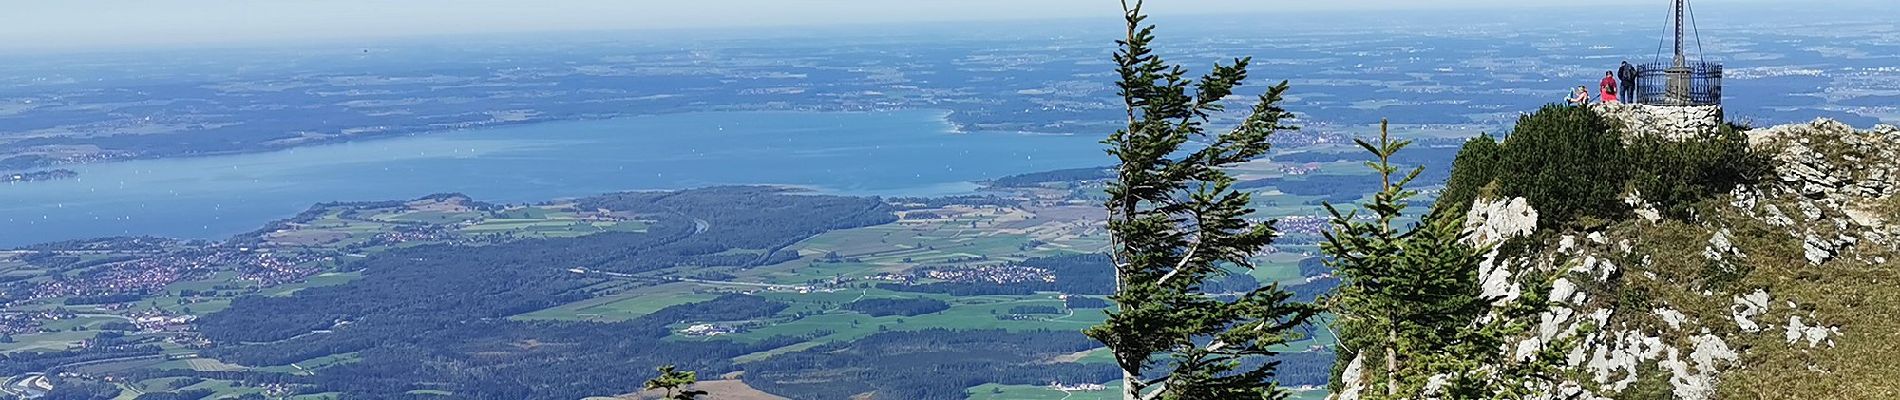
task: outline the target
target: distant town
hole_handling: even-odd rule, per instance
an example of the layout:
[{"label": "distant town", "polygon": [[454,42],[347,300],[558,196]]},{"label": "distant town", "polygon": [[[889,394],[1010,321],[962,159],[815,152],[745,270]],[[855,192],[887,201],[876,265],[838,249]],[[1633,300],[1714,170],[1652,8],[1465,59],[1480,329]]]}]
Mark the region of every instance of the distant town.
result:
[{"label": "distant town", "polygon": [[67,169],[55,169],[53,170],[47,170],[7,174],[0,174],[0,183],[32,182],[47,181],[78,178],[79,174],[77,172]]}]

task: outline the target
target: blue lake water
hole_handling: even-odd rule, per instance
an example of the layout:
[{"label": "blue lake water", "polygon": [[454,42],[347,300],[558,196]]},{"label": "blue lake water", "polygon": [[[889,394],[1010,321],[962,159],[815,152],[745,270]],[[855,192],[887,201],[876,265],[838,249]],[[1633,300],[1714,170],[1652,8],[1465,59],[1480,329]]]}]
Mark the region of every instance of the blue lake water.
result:
[{"label": "blue lake water", "polygon": [[291,216],[319,202],[409,199],[433,193],[460,192],[488,202],[529,202],[626,190],[673,189],[732,184],[799,185],[830,193],[865,195],[940,195],[970,192],[973,181],[1024,172],[1110,164],[1097,137],[993,133],[956,133],[936,110],[871,113],[731,112],[680,114],[488,128],[238,155],[117,162],[69,167],[81,174],[76,180],[0,185],[0,247],[68,239],[123,235],[151,235],[186,238],[220,238],[258,228],[264,222]]}]

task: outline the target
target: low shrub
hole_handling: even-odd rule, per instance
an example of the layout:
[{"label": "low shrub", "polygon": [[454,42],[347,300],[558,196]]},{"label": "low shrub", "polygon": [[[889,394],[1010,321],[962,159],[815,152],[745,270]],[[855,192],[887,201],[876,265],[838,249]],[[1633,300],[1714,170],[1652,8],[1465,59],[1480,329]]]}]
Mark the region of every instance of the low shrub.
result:
[{"label": "low shrub", "polygon": [[1622,202],[1623,194],[1634,190],[1668,217],[1688,220],[1696,204],[1720,196],[1737,186],[1756,182],[1773,170],[1770,156],[1748,148],[1745,125],[1726,123],[1715,131],[1690,139],[1669,139],[1645,134],[1628,140],[1605,119],[1589,108],[1552,105],[1520,118],[1510,134],[1500,142],[1483,135],[1466,143],[1454,161],[1452,173],[1432,212],[1463,214],[1475,199],[1525,197],[1540,215],[1539,226],[1551,230],[1600,228],[1627,217],[1630,208]]},{"label": "low shrub", "polygon": [[1752,183],[1773,170],[1768,156],[1750,150],[1744,133],[1731,125],[1725,125],[1720,129],[1690,140],[1672,140],[1651,136],[1637,137],[1628,147],[1630,166],[1634,172],[1629,183],[1644,199],[1655,204],[1664,215],[1674,218],[1687,219],[1695,203],[1726,193],[1738,185]]},{"label": "low shrub", "polygon": [[1496,178],[1503,195],[1526,198],[1539,213],[1541,226],[1554,228],[1572,226],[1584,217],[1616,219],[1628,211],[1619,199],[1629,172],[1622,138],[1602,116],[1588,108],[1552,105],[1520,118],[1509,137],[1502,142]]},{"label": "low shrub", "polygon": [[1451,213],[1451,215],[1460,215],[1468,212],[1473,201],[1481,196],[1483,188],[1495,181],[1500,157],[1502,151],[1497,141],[1487,134],[1482,135],[1465,143],[1454,160],[1450,177],[1436,204],[1433,209],[1433,213]]}]

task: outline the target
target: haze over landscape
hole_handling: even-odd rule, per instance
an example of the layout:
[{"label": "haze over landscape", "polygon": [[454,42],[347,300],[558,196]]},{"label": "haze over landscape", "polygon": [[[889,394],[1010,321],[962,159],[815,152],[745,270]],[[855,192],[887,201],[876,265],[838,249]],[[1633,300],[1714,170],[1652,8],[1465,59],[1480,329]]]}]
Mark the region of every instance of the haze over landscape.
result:
[{"label": "haze over landscape", "polygon": [[[0,20],[0,33],[13,39],[0,48],[45,50],[166,45],[263,43],[288,40],[302,41],[468,34],[780,27],[869,26],[926,22],[1088,19],[1100,22],[1119,13],[1117,3],[1086,0],[1003,1],[983,0],[949,2],[913,0],[895,1],[828,0],[806,1],[737,0],[633,2],[606,0],[572,0],[544,3],[497,0],[339,1],[131,0],[79,0],[60,2],[32,2],[14,5]],[[1359,0],[1347,2],[1179,0],[1168,3],[1158,16],[1225,14],[1264,15],[1279,13],[1480,10],[1542,10],[1552,16],[1562,15],[1565,9],[1639,10],[1646,14],[1661,13],[1667,6],[1661,2],[1634,0],[1604,0],[1585,4],[1555,1],[1453,0],[1426,2],[1391,0]],[[1798,3],[1769,0],[1711,0],[1697,4],[1709,7],[1787,7]],[[1887,4],[1873,0],[1829,2],[1831,10],[1881,10]]]},{"label": "haze over landscape", "polygon": [[[1104,347],[1145,274],[1131,269],[1126,201],[1190,201],[1184,192],[1150,198],[1129,195],[1130,166],[1142,161],[1117,140],[1164,137],[1165,127],[1134,122],[1163,108],[1130,107],[1120,3],[1093,1],[67,1],[12,5],[0,18],[0,399],[579,399],[657,397],[655,366],[695,371],[705,399],[1126,399],[1195,389],[1179,379],[1197,365],[1170,358],[1248,324],[1247,318],[1184,334],[1172,349],[1140,354],[1156,367],[1130,373],[1122,348]],[[1576,86],[1594,97],[1622,62],[1669,64],[1668,2],[1153,2],[1154,53],[1199,75],[1215,64],[1252,56],[1247,79],[1204,118],[1206,132],[1161,155],[1211,164],[1256,222],[1275,234],[1232,258],[1196,259],[1198,244],[1160,253],[1190,287],[1158,287],[1237,308],[1277,303],[1289,314],[1260,317],[1264,309],[1225,314],[1289,323],[1283,332],[1238,346],[1245,394],[1271,388],[1299,398],[1424,398],[1426,393],[1483,392],[1471,399],[1588,393],[1582,398],[1885,398],[1900,392],[1881,368],[1900,327],[1873,317],[1900,308],[1900,292],[1877,283],[1900,276],[1900,28],[1886,2],[1696,1],[1685,50],[1694,61],[1720,65],[1713,104],[1562,104]],[[1414,269],[1379,270],[1352,264],[1363,252],[1344,239],[1386,203],[1409,206],[1381,228],[1446,226],[1450,236],[1406,235],[1405,252],[1446,251]],[[1395,302],[1439,311],[1359,318],[1379,276],[1444,276],[1443,294]],[[1285,107],[1289,126],[1267,129],[1257,156],[1218,164],[1194,157]],[[1397,189],[1367,164],[1381,158],[1418,175]],[[1411,321],[1405,347],[1368,333]],[[1170,222],[1186,238],[1220,237],[1201,223]],[[1370,154],[1354,140],[1406,143],[1393,154]],[[1566,371],[1559,382],[1512,375],[1537,368]],[[1408,368],[1363,353],[1386,345]],[[1539,387],[1534,395],[1507,396],[1498,387]]]}]

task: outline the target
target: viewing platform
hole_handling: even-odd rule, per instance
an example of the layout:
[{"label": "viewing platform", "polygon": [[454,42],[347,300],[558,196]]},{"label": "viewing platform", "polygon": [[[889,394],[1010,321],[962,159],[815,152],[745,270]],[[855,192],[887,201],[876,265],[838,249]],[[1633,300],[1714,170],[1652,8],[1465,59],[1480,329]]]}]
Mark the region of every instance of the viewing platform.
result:
[{"label": "viewing platform", "polygon": [[1652,63],[1636,66],[1635,86],[1624,89],[1631,91],[1631,103],[1655,106],[1720,106],[1722,102],[1723,65],[1716,62],[1696,61]]},{"label": "viewing platform", "polygon": [[1689,53],[1685,33],[1694,31],[1693,12],[1687,0],[1673,0],[1672,19],[1674,47],[1666,62],[1659,50],[1656,62],[1634,66],[1633,80],[1623,82],[1627,103],[1596,104],[1595,108],[1599,113],[1624,127],[1628,134],[1652,134],[1675,140],[1690,140],[1718,130],[1725,119],[1722,107],[1724,66],[1718,62],[1701,60],[1699,33],[1695,38],[1697,52],[1693,59]]}]

